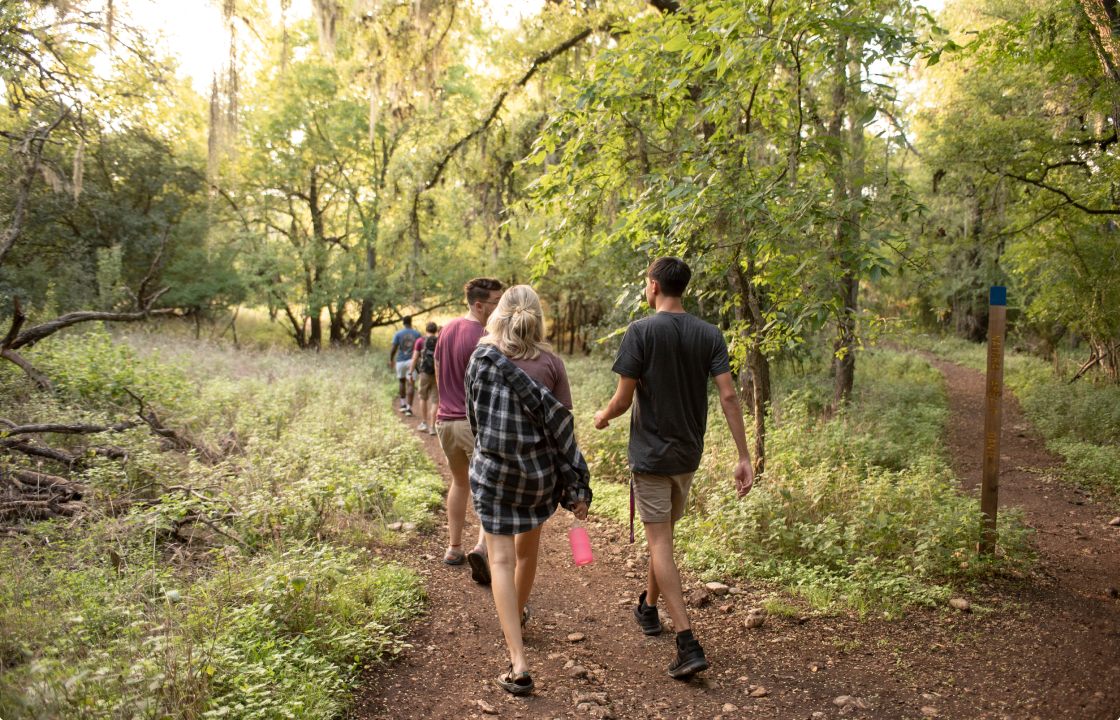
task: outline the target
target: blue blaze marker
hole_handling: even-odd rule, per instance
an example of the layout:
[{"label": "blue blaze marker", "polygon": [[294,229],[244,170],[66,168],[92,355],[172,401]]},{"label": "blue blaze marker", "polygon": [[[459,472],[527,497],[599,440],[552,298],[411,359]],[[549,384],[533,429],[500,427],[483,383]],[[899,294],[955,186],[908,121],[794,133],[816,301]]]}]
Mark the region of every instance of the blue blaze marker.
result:
[{"label": "blue blaze marker", "polygon": [[1005,286],[990,286],[990,297],[989,304],[992,306],[1006,306],[1007,291]]}]

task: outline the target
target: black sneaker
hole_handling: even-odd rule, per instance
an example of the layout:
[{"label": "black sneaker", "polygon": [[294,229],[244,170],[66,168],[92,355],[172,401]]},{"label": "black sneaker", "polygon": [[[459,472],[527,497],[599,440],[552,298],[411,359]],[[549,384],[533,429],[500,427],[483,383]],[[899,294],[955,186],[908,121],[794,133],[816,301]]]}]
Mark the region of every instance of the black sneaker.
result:
[{"label": "black sneaker", "polygon": [[695,638],[684,641],[677,637],[677,659],[669,666],[668,673],[672,678],[685,678],[709,668],[703,649]]},{"label": "black sneaker", "polygon": [[644,634],[648,636],[659,635],[662,631],[662,627],[656,607],[647,606],[645,602],[648,593],[644,590],[640,595],[638,604],[635,607],[633,613],[635,618],[641,627]]}]

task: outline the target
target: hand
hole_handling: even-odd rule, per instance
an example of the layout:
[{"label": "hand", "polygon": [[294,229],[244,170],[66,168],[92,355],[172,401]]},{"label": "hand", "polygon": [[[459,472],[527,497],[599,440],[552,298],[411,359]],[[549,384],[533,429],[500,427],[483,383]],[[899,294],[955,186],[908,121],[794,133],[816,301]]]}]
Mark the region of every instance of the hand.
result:
[{"label": "hand", "polygon": [[586,520],[589,505],[585,500],[574,504],[571,511],[576,518],[581,521]]},{"label": "hand", "polygon": [[742,459],[735,468],[734,475],[735,485],[739,498],[745,497],[753,486],[754,478],[753,468],[749,459]]},{"label": "hand", "polygon": [[593,420],[595,427],[600,430],[605,429],[609,426],[609,420],[605,416],[604,411],[600,411],[595,413]]}]

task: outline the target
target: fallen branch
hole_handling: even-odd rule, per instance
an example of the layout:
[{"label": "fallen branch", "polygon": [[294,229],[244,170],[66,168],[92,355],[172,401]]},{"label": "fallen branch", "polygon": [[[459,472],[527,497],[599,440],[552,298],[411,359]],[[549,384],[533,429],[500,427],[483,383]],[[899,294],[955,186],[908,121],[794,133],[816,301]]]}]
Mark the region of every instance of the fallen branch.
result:
[{"label": "fallen branch", "polygon": [[126,391],[139,405],[137,416],[147,424],[153,433],[166,440],[174,449],[184,452],[194,451],[199,460],[208,465],[215,465],[224,459],[223,455],[200,443],[195,442],[173,429],[164,426],[154,411],[145,412],[144,400],[126,387]]},{"label": "fallen branch", "polygon": [[86,311],[72,312],[26,329],[22,328],[26,320],[18,296],[13,298],[13,319],[8,331],[0,342],[0,358],[7,360],[18,366],[43,390],[53,392],[53,382],[17,352],[20,348],[31,345],[65,328],[82,323],[95,321],[114,322],[131,322],[142,321],[154,316],[175,314],[176,310],[172,308],[153,310],[154,305],[171,287],[165,287],[149,295],[148,286],[158,270],[167,240],[166,227],[161,244],[136,293],[130,292],[136,305],[136,312],[104,312]]},{"label": "fallen branch", "polygon": [[1094,349],[1089,359],[1070,380],[1068,384],[1072,384],[1081,377],[1089,370],[1101,362],[1101,355]]}]

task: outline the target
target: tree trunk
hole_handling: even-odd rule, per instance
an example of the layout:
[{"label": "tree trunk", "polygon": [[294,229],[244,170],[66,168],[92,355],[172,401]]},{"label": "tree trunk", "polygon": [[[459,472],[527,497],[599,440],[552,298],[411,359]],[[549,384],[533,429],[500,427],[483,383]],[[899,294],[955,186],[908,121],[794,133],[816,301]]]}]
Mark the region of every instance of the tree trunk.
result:
[{"label": "tree trunk", "polygon": [[312,308],[310,318],[310,334],[308,346],[309,349],[319,350],[322,346],[322,328],[321,317],[322,307],[317,308]]},{"label": "tree trunk", "polygon": [[745,271],[740,260],[735,258],[735,272],[729,276],[729,281],[739,300],[734,309],[736,319],[746,322],[740,333],[746,345],[746,371],[751,381],[748,410],[753,416],[754,445],[753,454],[753,466],[756,477],[761,476],[765,469],[766,450],[765,446],[767,414],[771,403],[771,385],[769,360],[761,350],[761,335],[765,326],[758,290],[750,281],[754,271],[753,260],[749,261]]},{"label": "tree trunk", "polygon": [[340,302],[336,308],[328,304],[328,310],[330,322],[330,342],[331,346],[341,346],[344,342],[344,328],[343,323],[345,306],[345,302]]},{"label": "tree trunk", "polygon": [[1113,339],[1107,340],[1092,339],[1092,344],[1099,358],[1099,362],[1109,382],[1115,385],[1120,385],[1120,340]]},{"label": "tree trunk", "polygon": [[367,232],[365,293],[362,299],[359,319],[360,331],[360,346],[367,349],[371,346],[371,337],[373,326],[373,310],[374,300],[370,286],[374,280],[377,262],[376,251],[376,238],[378,218],[374,219],[373,237],[369,237]]}]

